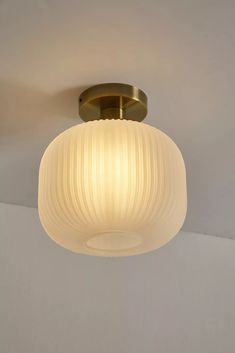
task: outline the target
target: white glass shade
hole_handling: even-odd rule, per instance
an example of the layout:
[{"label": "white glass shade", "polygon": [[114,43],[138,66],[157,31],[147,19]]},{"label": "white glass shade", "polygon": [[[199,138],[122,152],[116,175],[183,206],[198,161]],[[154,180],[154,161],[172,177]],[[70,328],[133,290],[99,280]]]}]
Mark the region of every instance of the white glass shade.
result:
[{"label": "white glass shade", "polygon": [[121,120],[100,120],[84,123],[71,128],[62,133],[50,144],[45,152],[40,165],[39,186],[39,213],[42,224],[49,236],[59,244],[66,248],[76,252],[101,256],[123,256],[146,252],[157,248],[168,242],[181,229],[186,213],[187,202],[185,166],[181,153],[173,141],[161,131],[146,124],[133,121]]}]

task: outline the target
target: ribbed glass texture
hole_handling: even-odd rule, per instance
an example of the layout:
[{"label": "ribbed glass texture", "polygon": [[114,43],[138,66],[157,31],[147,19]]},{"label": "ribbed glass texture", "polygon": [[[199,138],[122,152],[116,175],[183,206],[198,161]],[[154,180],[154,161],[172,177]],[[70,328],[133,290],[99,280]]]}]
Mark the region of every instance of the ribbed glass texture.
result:
[{"label": "ribbed glass texture", "polygon": [[157,248],[168,242],[181,229],[186,213],[187,201],[185,168],[183,159],[179,150],[173,141],[161,131],[146,124],[133,121],[121,120],[101,120],[81,124],[67,130],[58,136],[48,147],[43,156],[40,167],[39,184],[39,213],[42,224],[49,236],[59,244],[66,248],[79,253],[102,256],[123,256],[146,252]]}]

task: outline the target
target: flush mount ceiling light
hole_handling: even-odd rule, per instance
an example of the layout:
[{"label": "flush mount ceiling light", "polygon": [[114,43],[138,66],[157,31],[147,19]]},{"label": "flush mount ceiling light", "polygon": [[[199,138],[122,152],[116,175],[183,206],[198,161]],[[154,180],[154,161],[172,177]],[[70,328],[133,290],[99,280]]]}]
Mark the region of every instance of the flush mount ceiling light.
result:
[{"label": "flush mount ceiling light", "polygon": [[46,150],[41,161],[39,177],[39,196],[38,205],[41,222],[48,235],[60,245],[75,252],[100,256],[124,256],[142,253],[158,248],[168,242],[180,229],[185,218],[187,204],[185,167],[181,153],[175,144],[166,134],[155,128],[141,122],[147,114],[147,98],[144,92],[135,87],[124,84],[108,83],[92,87],[83,92],[79,98],[79,113],[85,123],[72,127],[55,138]]}]

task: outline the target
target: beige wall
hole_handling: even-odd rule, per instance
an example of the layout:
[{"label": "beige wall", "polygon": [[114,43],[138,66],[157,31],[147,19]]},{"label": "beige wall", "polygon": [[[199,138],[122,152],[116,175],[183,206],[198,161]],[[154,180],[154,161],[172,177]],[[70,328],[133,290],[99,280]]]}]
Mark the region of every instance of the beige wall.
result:
[{"label": "beige wall", "polygon": [[71,253],[53,243],[45,234],[40,225],[36,209],[0,204],[0,353],[148,353],[233,353],[235,349],[235,241],[231,240],[191,233],[181,233],[168,245],[155,252],[140,256],[114,259],[89,257]]}]

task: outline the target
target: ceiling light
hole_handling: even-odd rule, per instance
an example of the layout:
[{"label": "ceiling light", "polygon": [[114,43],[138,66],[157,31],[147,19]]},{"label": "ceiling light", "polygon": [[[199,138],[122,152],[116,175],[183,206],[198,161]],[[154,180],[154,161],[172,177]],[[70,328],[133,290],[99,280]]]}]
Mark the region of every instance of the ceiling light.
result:
[{"label": "ceiling light", "polygon": [[185,218],[187,204],[185,167],[181,153],[173,141],[165,134],[159,130],[141,122],[147,114],[147,98],[144,92],[137,88],[124,84],[111,83],[94,86],[83,92],[79,98],[80,117],[86,122],[68,129],[53,140],[46,150],[41,161],[39,177],[39,198],[38,203],[40,219],[45,230],[52,239],[63,247],[79,253],[101,256],[123,256],[142,253],[158,248],[169,241],[180,229]]}]

